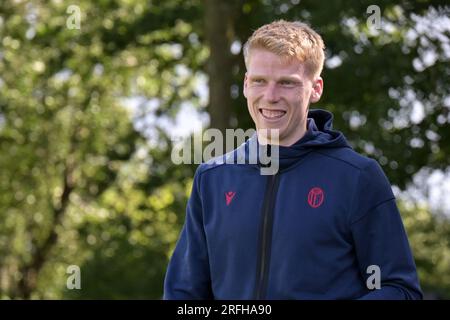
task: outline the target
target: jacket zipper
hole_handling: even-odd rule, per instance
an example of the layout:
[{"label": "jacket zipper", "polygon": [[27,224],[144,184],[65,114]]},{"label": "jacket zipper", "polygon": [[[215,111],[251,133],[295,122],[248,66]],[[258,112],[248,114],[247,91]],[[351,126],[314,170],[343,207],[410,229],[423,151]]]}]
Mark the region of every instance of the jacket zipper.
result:
[{"label": "jacket zipper", "polygon": [[273,214],[279,182],[279,175],[277,174],[268,176],[268,179],[265,192],[264,203],[262,211],[262,221],[259,234],[259,252],[256,275],[256,280],[254,298],[257,300],[264,299],[266,294],[267,284],[269,272],[269,268],[271,249],[272,232],[273,226]]}]

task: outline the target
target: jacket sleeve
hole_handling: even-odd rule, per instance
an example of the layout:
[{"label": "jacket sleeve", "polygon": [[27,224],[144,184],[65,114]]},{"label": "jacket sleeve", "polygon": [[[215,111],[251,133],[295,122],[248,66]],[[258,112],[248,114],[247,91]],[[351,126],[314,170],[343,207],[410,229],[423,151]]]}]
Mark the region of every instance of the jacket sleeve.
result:
[{"label": "jacket sleeve", "polygon": [[199,190],[199,172],[197,171],[195,175],[191,195],[188,202],[185,222],[175,249],[168,266],[164,283],[164,294],[163,298],[166,300],[195,299],[213,299],[211,287],[210,275],[206,239],[203,224],[203,216],[201,200]]},{"label": "jacket sleeve", "polygon": [[416,268],[405,230],[396,203],[390,184],[377,162],[371,159],[369,164],[365,169],[361,170],[354,202],[355,207],[352,211],[350,225],[360,271],[366,286],[368,278],[374,273],[367,268],[372,265],[379,267],[380,275],[380,289],[369,290],[360,299],[366,300],[375,299],[423,299],[417,275]]}]

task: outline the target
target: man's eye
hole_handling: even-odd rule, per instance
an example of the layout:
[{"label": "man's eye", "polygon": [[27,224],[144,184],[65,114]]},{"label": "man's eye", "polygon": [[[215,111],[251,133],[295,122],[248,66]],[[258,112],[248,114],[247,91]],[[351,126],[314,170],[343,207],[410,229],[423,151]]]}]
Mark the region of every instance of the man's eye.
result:
[{"label": "man's eye", "polygon": [[286,81],[281,81],[281,85],[289,86],[294,85],[294,82],[292,81],[284,80]]},{"label": "man's eye", "polygon": [[264,83],[264,80],[262,79],[253,79],[253,83],[257,84],[261,84]]}]

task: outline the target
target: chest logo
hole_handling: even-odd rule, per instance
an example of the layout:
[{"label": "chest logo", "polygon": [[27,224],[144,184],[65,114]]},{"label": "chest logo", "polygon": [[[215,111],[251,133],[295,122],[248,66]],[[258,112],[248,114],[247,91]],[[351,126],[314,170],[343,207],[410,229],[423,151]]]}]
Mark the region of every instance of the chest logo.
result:
[{"label": "chest logo", "polygon": [[308,204],[313,208],[317,208],[321,206],[324,200],[324,193],[322,189],[318,187],[315,187],[311,189],[308,194]]},{"label": "chest logo", "polygon": [[226,205],[228,206],[231,202],[236,193],[237,192],[230,191],[225,193],[226,199]]}]

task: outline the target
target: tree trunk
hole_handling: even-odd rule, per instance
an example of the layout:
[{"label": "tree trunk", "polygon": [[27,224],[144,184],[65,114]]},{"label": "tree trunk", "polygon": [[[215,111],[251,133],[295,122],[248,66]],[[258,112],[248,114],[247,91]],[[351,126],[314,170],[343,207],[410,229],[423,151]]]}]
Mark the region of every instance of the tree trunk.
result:
[{"label": "tree trunk", "polygon": [[56,207],[53,207],[53,222],[50,231],[45,240],[42,244],[36,246],[30,262],[19,269],[22,276],[17,285],[17,297],[24,299],[30,299],[32,292],[36,289],[38,276],[44,264],[47,260],[51,250],[56,244],[58,240],[57,228],[61,223],[63,217],[69,203],[69,198],[73,189],[72,172],[73,170],[72,165],[66,164],[63,180],[63,191],[59,201]]},{"label": "tree trunk", "polygon": [[230,127],[231,109],[232,103],[231,92],[232,78],[233,56],[230,49],[234,36],[234,20],[237,7],[235,1],[205,0],[205,17],[206,41],[210,49],[210,54],[207,65],[207,71],[209,78],[209,103],[208,107],[210,118],[210,128],[216,128],[225,134],[225,129]]}]

